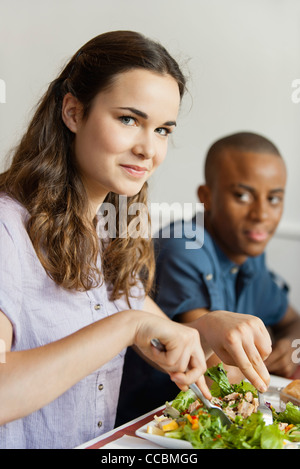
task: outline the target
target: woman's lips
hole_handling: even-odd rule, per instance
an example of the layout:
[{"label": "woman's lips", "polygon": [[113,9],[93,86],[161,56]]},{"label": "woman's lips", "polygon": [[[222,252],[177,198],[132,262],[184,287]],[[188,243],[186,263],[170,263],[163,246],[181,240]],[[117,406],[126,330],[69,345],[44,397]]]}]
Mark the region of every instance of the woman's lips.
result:
[{"label": "woman's lips", "polygon": [[134,165],[121,165],[122,168],[129,174],[134,177],[138,178],[142,177],[146,174],[148,170],[147,168]]},{"label": "woman's lips", "polygon": [[245,233],[248,239],[255,242],[262,242],[267,240],[269,236],[269,232],[265,230],[249,230],[245,232]]}]

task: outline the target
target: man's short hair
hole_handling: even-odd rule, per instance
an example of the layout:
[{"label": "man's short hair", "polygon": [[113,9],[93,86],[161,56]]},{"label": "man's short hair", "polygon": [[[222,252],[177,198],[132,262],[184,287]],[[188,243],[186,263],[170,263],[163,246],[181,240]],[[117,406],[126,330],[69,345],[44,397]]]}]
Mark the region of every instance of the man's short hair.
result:
[{"label": "man's short hair", "polygon": [[232,134],[219,139],[212,144],[207,153],[205,163],[205,167],[204,169],[206,182],[211,182],[211,178],[214,172],[214,168],[218,158],[223,151],[230,148],[243,152],[266,153],[273,154],[280,157],[282,157],[277,147],[267,138],[258,134],[250,132],[240,132],[238,133]]}]

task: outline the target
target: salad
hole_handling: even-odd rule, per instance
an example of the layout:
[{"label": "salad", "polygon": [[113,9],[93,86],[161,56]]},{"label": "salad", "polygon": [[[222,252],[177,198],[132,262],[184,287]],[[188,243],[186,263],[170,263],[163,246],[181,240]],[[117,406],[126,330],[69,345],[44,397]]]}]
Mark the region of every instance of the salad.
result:
[{"label": "salad", "polygon": [[282,449],[290,443],[300,442],[300,409],[289,401],[283,412],[278,412],[269,404],[273,414],[273,425],[266,425],[261,414],[257,409],[258,404],[257,391],[252,384],[244,380],[237,384],[230,384],[222,363],[217,366],[208,369],[206,373],[213,381],[210,391],[213,397],[213,402],[221,407],[233,422],[230,427],[223,426],[218,416],[210,414],[201,401],[199,401],[191,390],[180,392],[170,405],[167,401],[163,416],[155,416],[153,425],[148,425],[147,432],[171,438],[185,440],[191,443],[194,448],[203,449]]}]

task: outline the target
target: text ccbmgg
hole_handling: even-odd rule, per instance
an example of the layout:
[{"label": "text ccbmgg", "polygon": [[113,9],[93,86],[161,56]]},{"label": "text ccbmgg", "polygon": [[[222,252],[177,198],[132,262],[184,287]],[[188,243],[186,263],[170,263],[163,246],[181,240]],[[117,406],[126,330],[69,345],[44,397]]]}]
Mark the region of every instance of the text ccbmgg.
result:
[{"label": "text ccbmgg", "polygon": [[145,456],[145,462],[147,463],[154,464],[152,463],[159,464],[174,464],[197,463],[198,461],[197,454],[193,453],[189,454],[190,453],[175,453],[177,454],[169,453],[150,453]]}]

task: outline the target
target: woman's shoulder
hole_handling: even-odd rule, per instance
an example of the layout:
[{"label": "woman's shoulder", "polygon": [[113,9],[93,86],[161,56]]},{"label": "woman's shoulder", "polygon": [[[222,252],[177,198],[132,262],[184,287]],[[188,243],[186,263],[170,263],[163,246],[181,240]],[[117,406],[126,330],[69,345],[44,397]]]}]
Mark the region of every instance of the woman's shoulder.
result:
[{"label": "woman's shoulder", "polygon": [[0,193],[0,222],[7,227],[12,227],[16,228],[18,226],[24,228],[25,221],[28,215],[26,208],[20,203],[16,200],[10,196],[4,193]]}]

